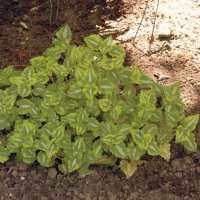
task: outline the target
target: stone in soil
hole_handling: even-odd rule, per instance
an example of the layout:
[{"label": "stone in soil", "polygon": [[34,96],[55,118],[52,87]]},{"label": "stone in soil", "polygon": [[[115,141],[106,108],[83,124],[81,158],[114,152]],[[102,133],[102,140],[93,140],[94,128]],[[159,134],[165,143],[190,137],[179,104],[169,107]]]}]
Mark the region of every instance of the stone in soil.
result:
[{"label": "stone in soil", "polygon": [[57,175],[57,171],[56,168],[50,168],[48,171],[48,175],[51,179],[55,179]]}]

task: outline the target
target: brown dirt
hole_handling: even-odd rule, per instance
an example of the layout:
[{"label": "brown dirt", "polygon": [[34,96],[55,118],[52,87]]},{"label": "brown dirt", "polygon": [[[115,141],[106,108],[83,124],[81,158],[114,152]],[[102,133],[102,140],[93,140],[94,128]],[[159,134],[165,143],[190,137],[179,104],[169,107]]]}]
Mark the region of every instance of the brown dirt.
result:
[{"label": "brown dirt", "polygon": [[[10,0],[6,1],[0,0],[0,68],[4,68],[9,65],[15,65],[17,69],[21,69],[29,65],[29,59],[42,54],[45,49],[51,45],[51,39],[57,29],[64,24],[69,24],[74,34],[73,43],[80,44],[84,36],[95,33],[99,33],[103,36],[110,35],[127,51],[125,66],[131,66],[138,64],[140,69],[156,80],[155,74],[168,75],[169,79],[160,81],[161,84],[168,85],[177,81],[181,81],[181,97],[187,106],[186,113],[191,114],[200,113],[200,28],[200,8],[196,0],[164,0],[160,2],[153,34],[155,39],[151,42],[157,1],[149,0],[145,15],[137,35],[136,32],[142,18],[146,3],[145,1],[131,0],[93,0],[88,1],[74,0],[60,0],[59,18],[55,20],[57,1],[53,0],[53,21],[50,27],[49,22],[50,9],[48,0],[34,0],[29,2],[21,0]],[[159,157],[145,157],[146,163],[140,166],[133,176],[127,180],[121,171],[110,169],[105,166],[93,166],[95,173],[80,180],[75,180],[71,177],[62,176],[57,170],[56,166],[52,168],[44,168],[36,164],[28,165],[21,163],[17,163],[12,159],[5,164],[0,164],[0,196],[1,200],[13,199],[18,200],[72,200],[84,199],[89,200],[158,200],[162,199],[169,200],[180,200],[185,199],[200,200],[200,151],[193,153],[186,151],[183,147],[172,142],[171,160],[167,162]],[[200,144],[200,123],[195,131],[199,150]],[[22,27],[19,22],[24,22],[29,28]],[[165,37],[159,37],[160,28]],[[167,24],[161,29],[163,23]]]}]

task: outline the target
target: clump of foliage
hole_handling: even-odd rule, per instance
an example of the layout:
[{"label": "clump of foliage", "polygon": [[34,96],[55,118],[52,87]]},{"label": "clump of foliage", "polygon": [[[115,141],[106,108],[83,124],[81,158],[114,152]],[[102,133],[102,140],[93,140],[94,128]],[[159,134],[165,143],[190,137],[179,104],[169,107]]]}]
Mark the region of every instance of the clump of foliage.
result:
[{"label": "clump of foliage", "polygon": [[179,98],[180,90],[180,84],[176,83],[166,87],[162,86],[140,71],[137,66],[131,68],[123,66],[125,52],[121,47],[113,43],[112,37],[103,39],[98,35],[91,35],[84,38],[86,45],[79,46],[69,45],[73,35],[67,24],[59,30],[53,40],[54,45],[46,50],[43,56],[39,56],[30,60],[31,64],[22,71],[16,70],[11,65],[0,71],[0,128],[1,132],[0,136],[0,162],[5,163],[11,154],[15,154],[17,159],[29,164],[38,161],[42,166],[49,167],[59,163],[59,169],[65,173],[77,172],[82,177],[92,172],[88,169],[91,164],[101,164],[116,165],[129,177],[133,174],[139,164],[143,163],[141,157],[145,154],[162,157],[168,161],[170,157],[170,141],[175,138],[175,143],[180,143],[189,150],[196,151],[197,147],[194,134],[191,132],[195,129],[199,115],[185,117],[183,101]]}]

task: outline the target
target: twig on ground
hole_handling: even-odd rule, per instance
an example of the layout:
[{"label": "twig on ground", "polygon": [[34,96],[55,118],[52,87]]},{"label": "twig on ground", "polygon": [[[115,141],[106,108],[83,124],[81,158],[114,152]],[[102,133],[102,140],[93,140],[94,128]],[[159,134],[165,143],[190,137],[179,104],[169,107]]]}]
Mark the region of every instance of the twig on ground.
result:
[{"label": "twig on ground", "polygon": [[52,4],[52,0],[49,0],[50,4],[50,17],[49,22],[51,27],[52,21],[52,11],[53,7]]},{"label": "twig on ground", "polygon": [[154,34],[155,23],[156,21],[158,8],[159,4],[159,0],[157,1],[157,5],[154,19],[152,32],[150,41],[149,44],[150,42],[149,50],[151,50],[151,44],[153,43],[154,39],[153,32]]},{"label": "twig on ground", "polygon": [[133,44],[135,44],[135,40],[141,25],[145,15],[148,4],[148,1],[150,0],[147,0],[146,3],[145,9],[144,10],[143,15],[137,30],[133,40]]},{"label": "twig on ground", "polygon": [[[52,0],[49,0],[50,4],[50,16],[49,23],[51,27],[52,21],[52,15],[53,9]],[[58,17],[58,15],[60,4],[59,0],[57,0],[57,4],[56,15],[56,20]]]}]

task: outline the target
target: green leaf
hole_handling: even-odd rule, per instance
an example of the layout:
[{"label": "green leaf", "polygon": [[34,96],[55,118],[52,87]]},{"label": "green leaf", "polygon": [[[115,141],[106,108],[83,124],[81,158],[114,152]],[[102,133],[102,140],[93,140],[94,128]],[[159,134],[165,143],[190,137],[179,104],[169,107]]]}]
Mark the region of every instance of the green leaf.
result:
[{"label": "green leaf", "polygon": [[103,146],[102,148],[103,144],[101,140],[96,140],[93,144],[93,153],[96,158],[100,158],[102,156],[103,150]]},{"label": "green leaf", "polygon": [[60,29],[59,30],[56,34],[56,38],[53,38],[53,44],[55,44],[55,46],[59,46],[66,50],[69,48],[69,44],[72,38],[72,34],[70,28],[68,24],[65,25]]},{"label": "green leaf", "polygon": [[147,150],[148,154],[153,156],[158,155],[162,154],[161,153],[159,148],[156,142],[154,141],[155,142],[151,142],[148,146]]},{"label": "green leaf", "polygon": [[101,141],[109,146],[111,146],[113,144],[114,136],[111,134],[107,134],[109,135],[106,135],[102,137],[101,136]]},{"label": "green leaf", "polygon": [[138,146],[131,144],[130,144],[127,149],[129,157],[131,161],[138,160],[140,160],[141,156],[144,155],[145,151],[140,149]]},{"label": "green leaf", "polygon": [[37,87],[41,88],[42,86],[41,85],[45,84],[49,81],[49,77],[47,73],[45,71],[43,72],[38,72],[34,74],[33,73],[33,77],[38,81],[36,82],[38,83],[34,84],[34,88],[38,88]]},{"label": "green leaf", "polygon": [[11,83],[16,85],[18,86],[22,85],[21,86],[25,85],[26,81],[26,78],[21,76],[16,76],[18,77],[12,77],[9,79]]},{"label": "green leaf", "polygon": [[95,171],[88,169],[88,168],[90,164],[82,164],[78,170],[78,173],[80,178],[84,178],[85,176],[90,175],[95,173]]},{"label": "green leaf", "polygon": [[77,113],[69,113],[68,116],[67,114],[65,118],[66,120],[70,125],[71,127],[75,128],[78,122],[77,119],[78,116]]},{"label": "green leaf", "polygon": [[100,125],[98,121],[94,118],[90,117],[87,122],[86,127],[88,130],[98,130],[99,129],[99,125]]},{"label": "green leaf", "polygon": [[60,139],[62,139],[64,137],[65,127],[62,125],[59,126],[55,129],[53,130],[52,134],[53,138]]},{"label": "green leaf", "polygon": [[82,45],[83,46],[79,46],[79,50],[81,53],[83,61],[85,61],[89,62],[93,61],[95,52],[91,50],[91,49],[87,47]]},{"label": "green leaf", "polygon": [[47,48],[45,52],[44,51],[44,55],[47,57],[50,57],[57,60],[61,57],[61,53],[65,52],[64,51],[63,48],[62,48],[59,46],[55,46]]},{"label": "green leaf", "polygon": [[189,134],[190,134],[188,130],[181,125],[179,126],[178,127],[176,131],[176,143],[184,141],[188,139]]},{"label": "green leaf", "polygon": [[51,143],[48,137],[49,136],[43,135],[41,135],[40,139],[36,139],[35,141],[35,145],[34,145],[36,149],[46,151],[44,152],[48,152],[50,147]]},{"label": "green leaf", "polygon": [[190,116],[189,116],[184,119],[183,124],[184,127],[188,129],[186,130],[193,131],[195,129],[199,119],[199,114],[196,115]]},{"label": "green leaf", "polygon": [[79,105],[77,101],[75,100],[69,99],[71,100],[67,100],[67,105],[69,109],[73,109],[79,107]]},{"label": "green leaf", "polygon": [[14,133],[13,135],[9,137],[8,141],[13,143],[14,145],[18,147],[22,145],[23,139],[20,133]]},{"label": "green leaf", "polygon": [[50,104],[54,106],[56,106],[60,103],[61,99],[61,98],[60,94],[56,93],[54,93],[50,98]]},{"label": "green leaf", "polygon": [[117,119],[121,114],[122,110],[121,112],[121,107],[119,106],[114,106],[114,107],[110,109],[110,113],[111,117],[115,120],[117,120]]},{"label": "green leaf", "polygon": [[66,24],[66,25],[59,29],[59,30],[56,34],[56,36],[59,38],[63,38],[61,39],[68,41],[66,42],[70,42],[72,38],[72,34],[70,28],[68,24]]},{"label": "green leaf", "polygon": [[70,57],[72,62],[75,63],[80,62],[82,58],[82,56],[81,51],[77,48],[79,47],[73,46],[72,46],[70,50],[70,53],[69,57]]},{"label": "green leaf", "polygon": [[112,102],[108,99],[100,99],[99,101],[99,105],[102,110],[102,111],[106,112],[110,110]]},{"label": "green leaf", "polygon": [[31,78],[35,72],[33,67],[31,66],[26,67],[22,72],[21,75],[27,79]]},{"label": "green leaf", "polygon": [[121,144],[112,145],[110,148],[111,152],[117,157],[122,158],[127,158],[127,149],[125,144],[124,143],[124,142],[119,143]]},{"label": "green leaf", "polygon": [[59,171],[60,171],[64,174],[68,174],[68,170],[67,165],[63,163],[64,164],[59,164],[58,167]]},{"label": "green leaf", "polygon": [[140,86],[143,87],[149,87],[154,85],[155,83],[156,82],[147,75],[143,74],[142,75],[140,79]]},{"label": "green leaf", "polygon": [[115,44],[115,46],[114,44],[112,48],[110,52],[109,50],[109,55],[111,55],[113,57],[120,57],[118,56],[124,57],[125,56],[125,52],[123,48],[118,45]]},{"label": "green leaf", "polygon": [[96,97],[95,97],[91,100],[86,100],[86,104],[88,112],[92,115],[90,116],[95,116],[95,117],[99,115],[100,111],[99,105],[98,101]]},{"label": "green leaf", "polygon": [[137,66],[134,66],[133,70],[132,68],[132,72],[131,79],[132,83],[139,84],[141,84],[141,78],[142,74],[140,70],[139,70]]},{"label": "green leaf", "polygon": [[162,121],[163,116],[162,115],[162,111],[159,109],[157,109],[151,113],[151,121],[156,122],[158,122]]},{"label": "green leaf", "polygon": [[83,91],[86,97],[90,100],[92,100],[96,94],[97,94],[98,90],[97,86],[93,85],[85,85],[83,89]]},{"label": "green leaf", "polygon": [[111,164],[112,162],[111,158],[106,155],[102,155],[99,159],[96,160],[96,163],[99,164]]},{"label": "green leaf", "polygon": [[25,120],[24,118],[22,125],[21,123],[19,124],[23,126],[20,127],[22,127],[21,129],[21,133],[25,135],[34,135],[36,131],[41,125],[41,124],[37,122],[39,121],[29,119]]},{"label": "green leaf", "polygon": [[99,69],[102,69],[98,71],[98,75],[101,77],[102,75],[102,78],[104,73],[105,75],[105,70],[107,71],[111,71],[114,67],[114,63],[112,62],[111,61],[107,56],[103,56],[99,59],[98,60],[97,64],[96,64]]},{"label": "green leaf", "polygon": [[2,75],[6,77],[8,77],[12,74],[14,67],[13,65],[9,65],[9,66],[3,69],[2,71]]},{"label": "green leaf", "polygon": [[130,130],[134,128],[131,126],[131,125],[123,123],[123,124],[118,125],[118,129],[119,133],[126,134],[130,133]]},{"label": "green leaf", "polygon": [[0,146],[0,163],[3,163],[7,161],[9,157],[10,153],[7,149],[2,146]]},{"label": "green leaf", "polygon": [[136,129],[132,129],[131,132],[131,136],[132,134],[133,139],[136,143],[137,144],[139,145],[143,143],[144,132],[141,130]]},{"label": "green leaf", "polygon": [[6,145],[6,146],[9,151],[9,152],[14,153],[19,152],[19,148],[17,147],[20,145],[16,144],[12,143],[14,142],[8,142]]},{"label": "green leaf", "polygon": [[155,82],[153,86],[153,89],[157,95],[163,95],[165,88],[164,86]]},{"label": "green leaf", "polygon": [[177,126],[178,123],[180,119],[180,117],[176,111],[177,110],[173,111],[168,111],[166,110],[165,112],[167,123],[172,129],[173,127]]},{"label": "green leaf", "polygon": [[99,49],[102,55],[103,53],[103,55],[109,52],[110,51],[111,51],[113,45],[113,41],[112,36],[107,37],[105,40],[102,41],[100,46]]},{"label": "green leaf", "polygon": [[0,88],[0,100],[2,100],[6,98],[6,95],[5,90],[1,90]]},{"label": "green leaf", "polygon": [[30,110],[33,106],[34,105],[33,102],[32,102],[28,99],[21,99],[17,101],[16,104],[17,105],[19,109],[18,110],[19,114],[26,114],[30,112]]},{"label": "green leaf", "polygon": [[34,89],[32,91],[33,94],[37,96],[43,96],[45,93],[47,89],[46,88],[43,84],[39,83],[37,83],[34,85]]},{"label": "green leaf", "polygon": [[66,102],[60,102],[60,104],[59,104],[55,107],[56,113],[60,115],[64,115],[67,114],[68,110],[68,107]]},{"label": "green leaf", "polygon": [[98,81],[98,90],[100,91],[97,91],[101,94],[110,94],[115,88],[113,84],[106,78],[104,78]]},{"label": "green leaf", "polygon": [[131,83],[131,85],[129,84],[125,86],[123,90],[123,97],[127,99],[130,98],[134,98],[136,95],[136,90],[133,86]]},{"label": "green leaf", "polygon": [[52,164],[52,159],[51,158],[47,156],[45,152],[40,151],[37,156],[37,159],[40,164],[45,167],[49,167],[52,166],[53,162]]},{"label": "green leaf", "polygon": [[132,71],[130,68],[124,68],[121,73],[121,80],[123,84],[128,85],[131,83],[132,83],[131,77]]},{"label": "green leaf", "polygon": [[3,130],[9,126],[9,123],[5,116],[6,115],[0,114],[0,130]]},{"label": "green leaf", "polygon": [[81,123],[84,123],[88,121],[88,115],[86,110],[84,109],[80,109],[80,110],[77,117],[77,121]]},{"label": "green leaf", "polygon": [[130,178],[134,173],[137,169],[138,163],[139,162],[132,161],[130,162],[126,160],[121,160],[120,163],[120,168],[125,174],[127,178]]},{"label": "green leaf", "polygon": [[121,57],[113,58],[111,59],[110,64],[111,65],[113,65],[113,67],[111,68],[116,69],[121,68],[123,66],[124,58],[120,56]]},{"label": "green leaf", "polygon": [[23,98],[29,96],[31,93],[31,87],[30,86],[26,86],[25,84],[23,85],[19,85],[18,88],[18,94]]},{"label": "green leaf", "polygon": [[75,156],[70,156],[68,162],[68,169],[69,173],[74,171],[78,169],[81,165],[81,156],[79,155]]},{"label": "green leaf", "polygon": [[171,155],[170,150],[170,144],[169,143],[165,143],[161,145],[159,145],[160,153],[161,151],[160,156],[161,156],[168,162],[170,158]]},{"label": "green leaf", "polygon": [[93,50],[98,50],[100,45],[101,45],[102,40],[100,36],[98,35],[92,35],[85,37],[84,40],[88,46],[89,47]]},{"label": "green leaf", "polygon": [[171,85],[164,89],[165,98],[170,102],[178,100],[176,99],[179,98],[180,94],[180,82],[176,82],[178,83],[175,83]]},{"label": "green leaf", "polygon": [[48,152],[46,152],[48,158],[52,158],[52,156],[56,154],[58,152],[59,148],[56,144],[51,144],[49,148]]},{"label": "green leaf", "polygon": [[22,144],[23,147],[26,148],[32,147],[34,143],[33,138],[32,136],[28,135],[22,139],[24,139],[24,140]]},{"label": "green leaf", "polygon": [[11,110],[9,109],[13,108],[14,104],[16,100],[16,95],[14,94],[10,94],[12,95],[6,96],[3,100],[3,102],[5,106],[6,110]]},{"label": "green leaf", "polygon": [[171,128],[164,124],[160,124],[159,131],[157,135],[157,142],[160,143],[167,143],[171,141],[174,137],[174,136],[173,132]]},{"label": "green leaf", "polygon": [[96,162],[96,158],[92,150],[87,150],[83,155],[82,162],[84,162],[88,164],[94,164]]},{"label": "green leaf", "polygon": [[158,130],[156,125],[154,124],[149,124],[145,125],[142,129],[142,131],[146,134],[152,134],[150,135],[155,136],[157,134]]},{"label": "green leaf", "polygon": [[187,140],[186,140],[182,142],[181,142],[185,148],[191,151],[196,152],[197,150],[197,145],[196,140],[194,134],[190,134]]},{"label": "green leaf", "polygon": [[38,57],[31,58],[30,61],[31,65],[36,69],[39,71],[43,71],[45,68],[46,63],[45,58],[44,56],[36,56]]},{"label": "green leaf", "polygon": [[179,97],[180,93],[180,82],[176,82],[178,83],[170,84],[172,85],[168,86],[168,88],[170,91],[172,96],[176,96]]},{"label": "green leaf", "polygon": [[33,77],[29,78],[26,80],[26,85],[29,86],[33,86],[36,82],[37,84],[37,79]]},{"label": "green leaf", "polygon": [[35,150],[36,152],[35,148],[31,147],[27,148],[22,148],[21,153],[22,151],[22,156],[26,158],[33,158],[35,161],[36,157],[36,153]]},{"label": "green leaf", "polygon": [[83,78],[85,73],[85,69],[78,67],[76,67],[75,70],[75,77],[77,81],[83,80]]},{"label": "green leaf", "polygon": [[72,143],[70,137],[65,135],[61,140],[56,141],[56,145],[60,146],[59,147],[64,149],[67,156],[68,155],[72,155]]},{"label": "green leaf", "polygon": [[154,93],[150,90],[141,90],[139,98],[139,102],[141,105],[145,105],[148,106],[146,105],[153,106],[150,104],[155,104],[156,102],[156,98]]},{"label": "green leaf", "polygon": [[97,78],[97,76],[94,70],[90,65],[88,68],[87,66],[87,70],[84,72],[83,83],[86,84],[92,84],[96,82]]},{"label": "green leaf", "polygon": [[5,93],[8,95],[12,96],[13,95],[17,96],[18,94],[17,90],[17,86],[15,85],[13,85],[5,89]]},{"label": "green leaf", "polygon": [[76,123],[76,134],[79,135],[84,134],[82,133],[86,132],[86,125],[82,123],[78,123],[77,125]]},{"label": "green leaf", "polygon": [[77,84],[73,84],[70,88],[67,94],[68,94],[69,97],[74,98],[78,98],[78,99],[82,97],[83,93],[83,86],[81,84],[75,83]]},{"label": "green leaf", "polygon": [[103,136],[105,135],[114,134],[116,133],[116,126],[111,122],[109,121],[104,124],[103,123],[101,127],[103,130],[103,134],[102,132]]},{"label": "green leaf", "polygon": [[113,144],[119,144],[124,141],[127,137],[127,135],[125,134],[120,133],[116,133],[114,137]]}]

